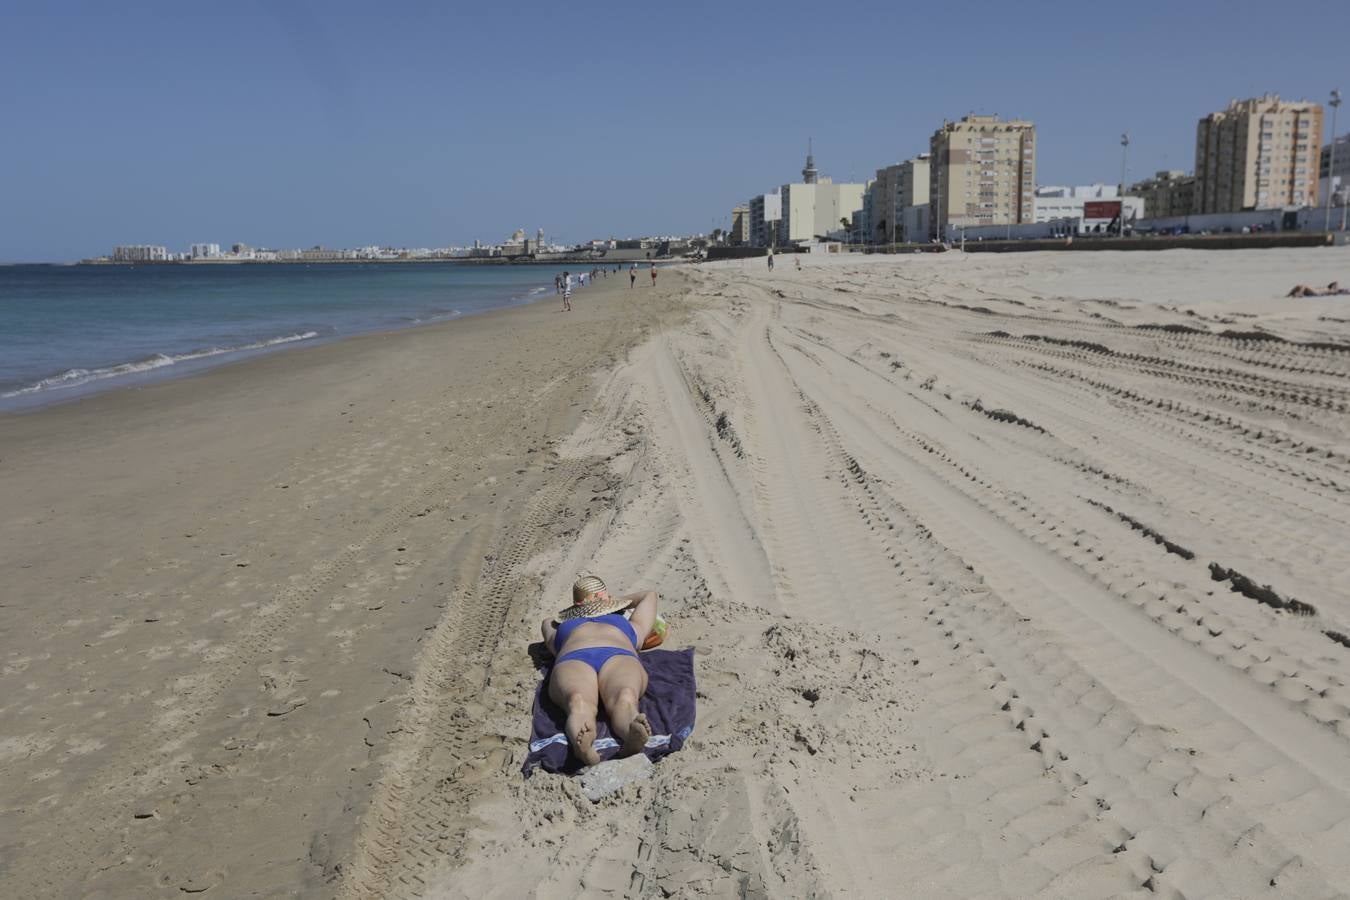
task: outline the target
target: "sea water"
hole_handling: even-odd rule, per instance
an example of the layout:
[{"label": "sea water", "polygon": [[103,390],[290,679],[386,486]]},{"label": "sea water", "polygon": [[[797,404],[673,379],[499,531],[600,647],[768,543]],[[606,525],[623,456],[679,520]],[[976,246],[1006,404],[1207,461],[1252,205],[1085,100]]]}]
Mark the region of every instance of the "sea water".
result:
[{"label": "sea water", "polygon": [[0,410],[26,409],[104,389],[178,375],[253,355],[361,333],[407,327],[525,303],[553,294],[553,277],[565,268],[534,265],[471,265],[450,263],[288,264],[17,266],[0,267]]}]

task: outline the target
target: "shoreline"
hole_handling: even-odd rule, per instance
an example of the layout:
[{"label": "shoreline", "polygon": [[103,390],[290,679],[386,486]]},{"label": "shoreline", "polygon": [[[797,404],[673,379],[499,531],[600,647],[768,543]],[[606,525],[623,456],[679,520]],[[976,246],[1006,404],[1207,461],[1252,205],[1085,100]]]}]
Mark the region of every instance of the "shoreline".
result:
[{"label": "shoreline", "polygon": [[[458,311],[426,321],[387,323],[367,329],[283,335],[258,340],[251,344],[232,348],[203,348],[174,356],[164,354],[91,368],[73,366],[0,396],[0,420],[7,416],[30,414],[50,407],[79,401],[113,391],[137,388],[186,377],[271,355],[343,342],[351,338],[453,324],[476,316],[522,308],[557,298],[547,293],[548,285],[540,284],[531,289],[538,294],[532,299],[530,293],[507,295],[501,305],[482,310]],[[75,371],[85,373],[86,380],[70,386],[38,387]]]}]

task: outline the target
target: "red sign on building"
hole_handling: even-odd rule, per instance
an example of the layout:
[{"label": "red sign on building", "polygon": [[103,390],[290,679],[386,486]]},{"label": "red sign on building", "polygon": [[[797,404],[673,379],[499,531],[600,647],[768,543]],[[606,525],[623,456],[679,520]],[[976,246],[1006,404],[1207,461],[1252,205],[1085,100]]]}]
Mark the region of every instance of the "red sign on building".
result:
[{"label": "red sign on building", "polygon": [[1085,201],[1083,217],[1088,220],[1095,219],[1113,219],[1119,216],[1121,207],[1121,200],[1105,200],[1101,201]]}]

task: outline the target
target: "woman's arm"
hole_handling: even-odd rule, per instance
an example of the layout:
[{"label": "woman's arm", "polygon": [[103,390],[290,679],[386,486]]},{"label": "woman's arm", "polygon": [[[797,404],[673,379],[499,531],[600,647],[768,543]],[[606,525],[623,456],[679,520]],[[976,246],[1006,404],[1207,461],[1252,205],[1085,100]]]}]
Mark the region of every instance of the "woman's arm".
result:
[{"label": "woman's arm", "polygon": [[640,648],[650,633],[655,621],[657,611],[658,595],[654,590],[627,595],[622,599],[634,601],[629,605],[634,609],[629,620],[637,636],[636,645]]},{"label": "woman's arm", "polygon": [[545,646],[552,654],[556,655],[557,651],[555,645],[555,641],[557,630],[557,624],[552,618],[545,618],[541,624],[541,632]]}]

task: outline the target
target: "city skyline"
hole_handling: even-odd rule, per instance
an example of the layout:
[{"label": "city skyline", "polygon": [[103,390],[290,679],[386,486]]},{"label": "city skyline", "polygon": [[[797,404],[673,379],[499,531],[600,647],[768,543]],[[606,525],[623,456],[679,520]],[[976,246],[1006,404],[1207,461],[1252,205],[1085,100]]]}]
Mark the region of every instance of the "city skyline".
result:
[{"label": "city skyline", "polygon": [[[991,5],[940,20],[905,9],[834,8],[827,18],[808,7],[687,8],[668,18],[620,7],[589,7],[560,22],[542,5],[456,12],[410,6],[384,17],[359,16],[354,5],[315,6],[304,14],[248,5],[218,14],[181,16],[169,7],[108,11],[95,7],[6,13],[0,41],[0,76],[29,90],[7,93],[2,111],[11,128],[0,261],[66,261],[105,253],[114,244],[171,244],[213,236],[270,246],[459,246],[538,220],[563,244],[623,234],[706,233],[729,225],[729,204],[796,178],[809,138],[822,177],[863,183],[878,169],[927,152],[929,135],[944,121],[975,113],[1036,122],[1038,182],[1053,184],[1115,183],[1120,168],[1119,133],[1130,131],[1129,183],[1163,170],[1192,170],[1196,120],[1234,99],[1273,93],[1323,104],[1331,87],[1344,87],[1335,27],[1294,35],[1272,31],[1227,4],[1203,3],[1175,11],[1156,3],[1132,8],[1129,22],[1068,5],[1025,10]],[[1342,4],[1310,2],[1308,15],[1350,25]],[[816,66],[790,78],[775,61],[802,55]]]}]

